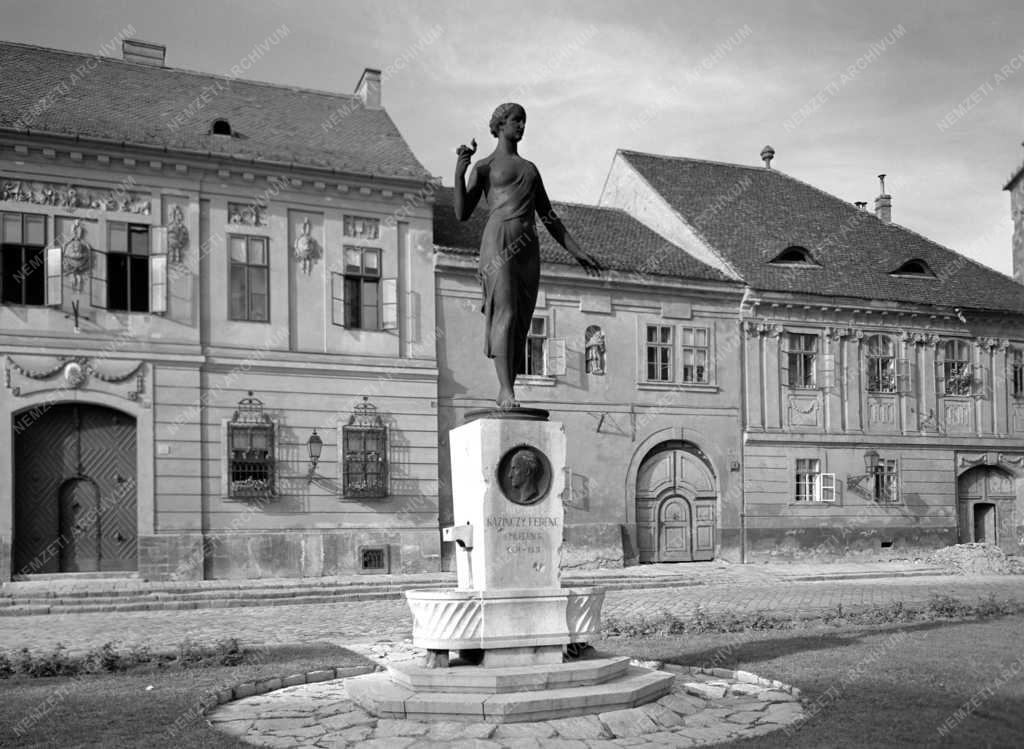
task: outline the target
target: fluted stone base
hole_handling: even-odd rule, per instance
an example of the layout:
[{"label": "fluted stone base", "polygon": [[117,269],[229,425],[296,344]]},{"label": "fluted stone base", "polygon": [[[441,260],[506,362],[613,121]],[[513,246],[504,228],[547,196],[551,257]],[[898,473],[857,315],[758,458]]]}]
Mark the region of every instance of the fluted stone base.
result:
[{"label": "fluted stone base", "polygon": [[597,588],[549,588],[541,589],[487,591],[481,590],[412,590],[405,593],[413,618],[413,644],[432,650],[484,650],[560,646],[570,643],[590,641],[600,635],[600,614],[605,592]]}]

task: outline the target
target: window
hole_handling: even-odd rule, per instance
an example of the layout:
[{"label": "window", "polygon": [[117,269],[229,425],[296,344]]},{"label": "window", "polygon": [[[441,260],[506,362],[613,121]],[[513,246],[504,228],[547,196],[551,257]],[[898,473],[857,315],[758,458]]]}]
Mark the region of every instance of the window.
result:
[{"label": "window", "polygon": [[532,318],[526,341],[525,370],[522,374],[542,376],[545,374],[544,359],[544,352],[548,334],[546,318],[536,316]]},{"label": "window", "polygon": [[890,272],[894,276],[915,277],[923,277],[927,278],[934,277],[934,275],[925,261],[920,259],[912,259],[904,263],[896,269]]},{"label": "window", "polygon": [[822,502],[831,503],[836,501],[836,490],[835,475],[831,473],[821,473],[820,468],[820,459],[797,459],[795,474],[795,502]]},{"label": "window", "polygon": [[872,470],[873,478],[873,499],[880,504],[895,504],[899,503],[897,460],[878,458]]},{"label": "window", "polygon": [[363,402],[355,406],[348,424],[342,427],[343,496],[347,498],[384,498],[388,495],[387,430],[374,405],[364,395]]},{"label": "window", "polygon": [[942,380],[942,390],[945,395],[956,396],[967,396],[972,394],[972,368],[969,360],[970,356],[967,342],[959,340],[951,340],[944,343],[942,350],[941,374]]},{"label": "window", "polygon": [[381,259],[380,250],[375,249],[346,246],[344,250],[344,287],[343,292],[344,326],[348,328],[371,330],[381,330]]},{"label": "window", "polygon": [[1012,380],[1011,384],[1013,397],[1018,398],[1024,398],[1024,350],[1017,348],[1013,348],[1011,358],[1011,374]]},{"label": "window", "polygon": [[787,346],[784,372],[788,386],[792,388],[816,388],[816,362],[818,342],[817,334],[789,333],[787,337]]},{"label": "window", "polygon": [[681,327],[681,359],[682,379],[683,383],[702,384],[707,384],[709,375],[708,369],[709,359],[709,332],[707,328],[695,327]]},{"label": "window", "polygon": [[0,216],[0,294],[4,303],[24,305],[45,305],[46,299],[46,216],[4,212]]},{"label": "window", "polygon": [[770,261],[770,264],[792,266],[804,266],[819,267],[807,249],[800,246],[793,245],[785,249]]},{"label": "window", "polygon": [[895,348],[894,342],[890,337],[882,335],[874,335],[868,338],[866,348],[867,378],[867,388],[870,393],[892,393],[897,391]]},{"label": "window", "polygon": [[230,286],[229,319],[241,321],[269,322],[269,288],[268,239],[264,237],[231,235],[229,239],[230,263]]},{"label": "window", "polygon": [[217,119],[213,121],[211,128],[211,133],[217,135],[225,135],[229,136],[232,135],[232,129],[229,122],[225,119]]},{"label": "window", "polygon": [[274,495],[274,467],[275,463],[274,425],[263,411],[263,403],[252,396],[252,390],[247,397],[241,400],[231,420],[226,423],[228,441],[227,496],[234,498],[265,498]]},{"label": "window", "polygon": [[656,325],[646,325],[646,377],[649,382],[672,382],[674,378],[674,359],[673,352],[674,346],[672,326]]}]

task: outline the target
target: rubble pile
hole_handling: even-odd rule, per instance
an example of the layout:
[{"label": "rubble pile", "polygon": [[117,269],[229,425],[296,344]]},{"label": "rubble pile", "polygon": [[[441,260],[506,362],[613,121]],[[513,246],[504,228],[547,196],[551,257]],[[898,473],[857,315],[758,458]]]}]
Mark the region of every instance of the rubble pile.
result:
[{"label": "rubble pile", "polygon": [[1020,574],[1024,574],[1024,560],[1006,555],[1004,551],[994,544],[982,543],[970,543],[950,546],[938,550],[927,557],[926,562],[931,565],[942,567],[963,575]]}]

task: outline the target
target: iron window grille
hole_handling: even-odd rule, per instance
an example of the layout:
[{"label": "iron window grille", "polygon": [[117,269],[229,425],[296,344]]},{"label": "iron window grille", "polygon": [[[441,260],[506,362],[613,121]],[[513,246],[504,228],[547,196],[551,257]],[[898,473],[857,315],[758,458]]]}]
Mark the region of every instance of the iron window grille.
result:
[{"label": "iron window grille", "polygon": [[274,425],[263,410],[263,403],[249,391],[248,396],[240,401],[228,426],[229,476],[229,496],[236,498],[265,498],[273,496],[275,488],[275,452]]},{"label": "iron window grille", "polygon": [[367,396],[363,396],[363,402],[356,405],[347,425],[342,426],[343,478],[343,497],[348,498],[384,498],[388,496],[388,437],[387,430],[375,406],[369,402]]}]

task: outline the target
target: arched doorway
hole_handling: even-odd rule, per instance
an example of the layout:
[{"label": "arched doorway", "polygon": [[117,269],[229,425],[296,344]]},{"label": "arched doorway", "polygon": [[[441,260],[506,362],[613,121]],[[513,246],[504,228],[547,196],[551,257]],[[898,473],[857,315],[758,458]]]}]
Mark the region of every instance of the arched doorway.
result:
[{"label": "arched doorway", "polygon": [[1016,553],[1013,513],[1015,500],[1014,479],[1012,475],[1000,468],[992,466],[978,466],[963,473],[958,479],[957,491],[958,497],[958,526],[960,543],[996,543],[1009,553]]},{"label": "arched doorway", "polygon": [[699,449],[690,443],[675,441],[656,446],[644,459],[637,474],[636,499],[637,534],[639,558],[640,563],[710,560],[714,558],[717,533],[717,485],[714,475]]},{"label": "arched doorway", "polygon": [[13,571],[14,575],[66,572],[132,571],[137,569],[137,529],[136,418],[108,407],[68,402],[29,412],[38,416],[31,420],[15,418],[14,453],[14,536]]}]

